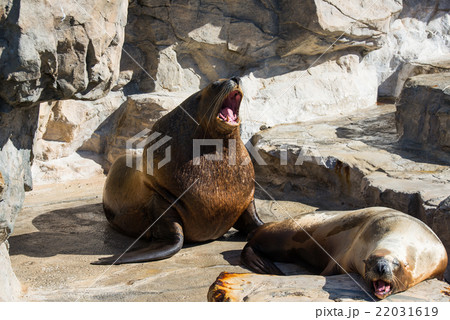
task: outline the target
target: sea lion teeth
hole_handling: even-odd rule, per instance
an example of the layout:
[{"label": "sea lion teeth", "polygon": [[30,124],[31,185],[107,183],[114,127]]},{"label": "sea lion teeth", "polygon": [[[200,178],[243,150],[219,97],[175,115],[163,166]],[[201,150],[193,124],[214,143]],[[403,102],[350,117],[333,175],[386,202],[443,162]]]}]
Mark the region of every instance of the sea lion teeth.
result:
[{"label": "sea lion teeth", "polygon": [[219,111],[218,118],[229,124],[234,125],[238,124],[237,120],[238,120],[239,107],[241,102],[242,94],[239,90],[234,90],[227,95],[223,102],[221,107]]}]

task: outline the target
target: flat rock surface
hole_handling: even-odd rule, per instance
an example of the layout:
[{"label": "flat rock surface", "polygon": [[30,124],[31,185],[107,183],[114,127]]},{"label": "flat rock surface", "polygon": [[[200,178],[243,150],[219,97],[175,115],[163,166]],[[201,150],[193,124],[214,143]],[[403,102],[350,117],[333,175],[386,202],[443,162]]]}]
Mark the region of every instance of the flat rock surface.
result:
[{"label": "flat rock surface", "polygon": [[[22,299],[26,301],[205,301],[209,286],[222,271],[243,273],[248,271],[239,265],[240,252],[245,243],[245,236],[239,234],[233,229],[220,239],[212,242],[195,245],[187,245],[171,259],[147,263],[112,266],[96,266],[89,264],[101,257],[124,252],[135,241],[118,233],[110,228],[104,216],[101,201],[104,178],[58,184],[38,186],[27,195],[24,207],[17,220],[14,233],[10,240],[10,252],[13,269],[25,289]],[[278,205],[269,201],[258,202],[262,217],[266,222],[283,218],[277,218]],[[315,208],[299,204],[292,208],[292,214],[311,211]],[[136,243],[136,248],[145,245],[145,241]]]},{"label": "flat rock surface", "polygon": [[[170,259],[148,263],[113,266],[96,266],[89,264],[100,257],[124,252],[134,240],[118,233],[110,228],[104,216],[101,203],[101,195],[104,178],[81,180],[60,184],[37,186],[35,190],[27,194],[24,207],[17,220],[14,234],[9,240],[12,266],[24,289],[21,299],[25,301],[206,301],[209,288],[221,272],[238,273],[249,273],[239,262],[240,251],[245,244],[245,237],[232,229],[224,237],[212,242],[185,246],[180,252]],[[246,286],[240,294],[248,297],[249,301],[345,301],[370,299],[351,279],[344,275],[333,277],[312,276],[302,267],[290,264],[278,264],[284,272],[296,276],[282,277],[251,275],[250,286],[263,280],[264,286],[257,285],[257,290]],[[285,219],[317,208],[294,202],[257,200],[257,207],[262,218],[266,222]],[[423,283],[405,293],[388,299],[394,301],[445,301],[446,283],[434,280]],[[137,243],[136,248],[146,245],[143,241]],[[300,298],[298,292],[305,293]],[[334,288],[332,292],[326,288]]]},{"label": "flat rock surface", "polygon": [[394,119],[395,105],[382,105],[365,111],[355,116],[304,123],[280,125],[261,131],[252,139],[264,162],[255,166],[259,183],[275,197],[285,200],[306,201],[310,204],[320,204],[322,209],[356,208],[371,206],[387,206],[412,215],[428,223],[438,205],[450,195],[450,159],[448,153],[438,152],[424,152],[420,150],[406,149],[398,143]]},{"label": "flat rock surface", "polygon": [[[327,276],[327,277],[312,275],[279,276],[252,274],[239,274],[225,273],[220,275],[211,287],[208,294],[208,301],[232,301],[239,302],[243,301],[254,302],[286,302],[290,301],[305,302],[330,302],[378,301],[368,290],[361,277],[356,274]],[[382,301],[399,302],[449,302],[449,285],[445,282],[433,279],[420,283],[406,291],[388,297]]]}]

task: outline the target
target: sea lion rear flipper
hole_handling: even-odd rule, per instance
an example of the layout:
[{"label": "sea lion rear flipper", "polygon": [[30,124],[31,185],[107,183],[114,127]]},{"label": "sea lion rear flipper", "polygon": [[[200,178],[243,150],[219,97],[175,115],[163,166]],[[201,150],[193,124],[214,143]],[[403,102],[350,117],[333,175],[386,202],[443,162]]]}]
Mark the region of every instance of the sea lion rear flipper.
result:
[{"label": "sea lion rear flipper", "polygon": [[257,213],[254,200],[252,200],[252,201],[245,211],[244,211],[236,222],[233,227],[239,231],[248,234],[253,231],[257,229],[260,226],[264,224],[260,219]]},{"label": "sea lion rear flipper", "polygon": [[[340,269],[337,264],[332,260],[333,261],[330,261],[323,271],[320,274],[320,275],[325,276],[333,275],[341,273],[340,271],[341,267]],[[346,273],[346,270],[342,270],[345,271]]]},{"label": "sea lion rear flipper", "polygon": [[[90,264],[97,265],[108,265],[112,264],[116,265],[130,263],[134,263],[154,261],[169,258],[178,252],[182,248],[184,241],[183,231],[181,225],[177,222],[173,222],[173,227],[175,227],[175,232],[166,236],[164,239],[153,239],[147,247],[117,255],[109,257],[102,258]],[[172,232],[173,228],[171,228]]]},{"label": "sea lion rear flipper", "polygon": [[241,253],[241,262],[247,267],[253,271],[257,273],[263,274],[284,275],[284,273],[269,259],[265,257],[261,254],[249,244],[247,243]]}]

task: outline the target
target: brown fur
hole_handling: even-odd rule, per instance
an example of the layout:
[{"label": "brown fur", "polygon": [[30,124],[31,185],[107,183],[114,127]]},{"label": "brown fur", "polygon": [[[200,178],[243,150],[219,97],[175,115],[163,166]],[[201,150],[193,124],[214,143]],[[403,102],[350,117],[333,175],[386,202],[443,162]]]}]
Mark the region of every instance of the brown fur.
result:
[{"label": "brown fur", "polygon": [[[348,272],[360,273],[366,280],[372,290],[373,281],[382,280],[390,284],[393,289],[388,294],[376,296],[383,298],[393,293],[403,291],[425,279],[437,277],[443,274],[447,265],[447,255],[444,247],[435,234],[422,222],[396,210],[385,208],[369,208],[360,210],[344,212],[304,214],[296,219],[265,225],[256,230],[243,251],[241,257],[244,264],[254,271],[261,273],[269,273],[268,269],[277,274],[283,274],[279,269],[274,269],[273,261],[288,262],[304,262],[317,268],[322,275],[329,275]],[[380,261],[384,261],[387,272],[380,273],[378,268]],[[420,266],[416,260],[420,260]]]},{"label": "brown fur", "polygon": [[[149,145],[144,148],[143,157],[144,168],[143,172],[125,166],[125,157],[119,158],[112,167],[106,182],[104,192],[104,205],[108,220],[116,228],[127,234],[138,236],[166,211],[171,205],[173,206],[165,215],[170,215],[181,224],[185,241],[196,242],[217,239],[230,229],[245,212],[249,215],[246,220],[237,225],[249,230],[240,230],[247,232],[252,230],[262,223],[257,216],[254,208],[253,199],[255,187],[254,182],[254,169],[248,153],[240,137],[239,124],[230,124],[220,120],[217,116],[224,100],[229,93],[238,91],[244,96],[237,80],[220,80],[187,98],[182,104],[156,122],[149,134],[156,132],[172,138],[168,143],[153,153],[153,175],[147,175],[147,150]],[[214,161],[207,159],[208,154],[214,154],[215,147],[202,147],[200,159],[193,159],[193,139],[222,139],[224,149],[218,150],[224,158],[220,161]],[[158,224],[170,224],[172,220],[163,219],[147,232],[148,238],[158,238],[155,233],[164,234],[163,226],[158,229]],[[164,158],[167,145],[171,147],[171,161],[159,169],[158,164]],[[230,138],[236,140],[236,154],[231,154],[229,142]],[[197,166],[193,161],[200,161]],[[179,201],[175,200],[183,194]],[[192,121],[191,116],[197,121]]]}]

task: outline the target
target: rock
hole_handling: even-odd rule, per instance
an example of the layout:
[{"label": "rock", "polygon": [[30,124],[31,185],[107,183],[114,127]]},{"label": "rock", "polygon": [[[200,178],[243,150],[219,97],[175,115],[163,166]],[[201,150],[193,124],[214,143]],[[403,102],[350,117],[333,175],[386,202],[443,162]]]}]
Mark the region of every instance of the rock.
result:
[{"label": "rock", "polygon": [[377,69],[379,85],[378,96],[398,97],[405,82],[408,78],[417,74],[450,71],[450,49],[446,41],[450,28],[448,21],[450,9],[447,1],[432,0],[428,1],[412,0],[403,0],[403,8],[397,19],[393,20],[385,37],[381,40],[382,44],[380,49],[369,53],[365,58],[366,62]]},{"label": "rock", "polygon": [[201,77],[190,69],[185,69],[177,62],[177,55],[174,50],[174,46],[170,46],[160,51],[159,62],[156,77],[158,84],[162,90],[166,90],[172,92],[196,92],[200,87]]},{"label": "rock", "polygon": [[424,3],[388,0],[372,4],[365,1],[316,1],[306,0],[299,3],[290,1],[278,2],[269,1],[241,3],[208,1],[170,4],[166,1],[149,1],[131,2],[129,11],[125,47],[127,54],[123,57],[121,69],[133,72],[132,81],[123,88],[130,92],[171,91],[194,91],[217,79],[240,75],[246,85],[246,97],[250,110],[246,111],[243,132],[244,140],[248,140],[260,126],[316,119],[324,115],[333,116],[352,113],[375,104],[378,95],[397,95],[404,82],[412,73],[441,71],[448,67],[443,62],[450,58],[446,41],[448,8],[437,0]]},{"label": "rock", "polygon": [[102,166],[103,159],[89,153],[79,152],[74,152],[68,156],[57,159],[51,159],[46,161],[34,160],[32,170],[33,181],[35,185],[51,184],[74,180],[91,178],[93,179],[104,176],[104,170]]},{"label": "rock", "polygon": [[21,286],[17,278],[12,269],[7,247],[7,242],[2,242],[0,245],[0,302],[9,301],[15,301],[19,298],[21,291]]},{"label": "rock", "polygon": [[30,190],[32,187],[31,166],[31,147],[37,122],[38,113],[36,108],[21,108],[19,109],[13,109],[8,112],[0,112],[0,196],[0,243],[6,240],[12,232],[14,228],[14,223],[24,200],[25,190]]},{"label": "rock", "polygon": [[295,54],[310,55],[315,55],[327,52],[353,48],[370,51],[376,49],[380,46],[379,41],[382,35],[386,33],[391,22],[402,10],[402,4],[398,1],[379,1],[374,5],[364,1],[343,1],[339,0],[327,1],[303,1],[302,6],[295,2],[286,1],[281,4],[281,12],[279,22],[282,41],[279,45],[278,53],[282,56]]},{"label": "rock", "polygon": [[0,108],[0,300],[13,300],[17,297],[18,284],[14,274],[11,269],[8,253],[5,246],[5,242],[10,236],[14,229],[15,221],[24,201],[25,191],[32,189],[32,183],[30,166],[32,157],[31,151],[31,147],[38,117],[38,113],[36,108],[24,108],[7,110]]},{"label": "rock", "polygon": [[[124,28],[127,12],[127,0],[102,0],[93,4],[88,1],[80,1],[62,4],[56,1],[18,0],[0,0],[0,196],[0,245],[12,234],[15,220],[24,200],[24,192],[32,189],[31,163],[34,157],[31,151],[39,113],[37,103],[45,101],[72,98],[93,100],[105,96],[115,84],[119,74],[119,63],[124,34]],[[55,110],[46,138],[68,143],[80,135],[73,121],[74,110],[68,111],[59,104]],[[15,282],[13,274],[9,270],[6,250],[5,257],[1,262],[7,273],[0,283],[0,294],[11,292],[9,284]]]},{"label": "rock", "polygon": [[[445,63],[439,62],[445,55],[442,35],[445,31],[445,15],[430,12],[433,6],[427,4],[423,7],[432,21],[422,22],[422,17],[418,11],[413,10],[414,3],[406,0],[402,10],[401,2],[387,0],[369,7],[364,3],[333,1],[303,1],[300,5],[289,2],[277,3],[272,2],[237,4],[231,3],[195,2],[166,5],[166,1],[155,2],[143,1],[130,3],[126,36],[119,78],[114,86],[115,91],[123,88],[126,95],[141,91],[176,92],[186,96],[213,80],[238,74],[242,76],[245,98],[241,115],[243,120],[242,136],[245,142],[263,125],[272,126],[277,124],[311,120],[354,113],[376,103],[379,84],[404,77],[413,72],[432,72],[445,69]],[[103,139],[118,134],[106,131],[113,128],[110,124],[103,124],[81,148],[99,154],[106,150],[106,169],[117,156],[124,153],[113,146],[117,142],[119,149],[123,149],[124,139]],[[413,59],[415,47],[414,37],[401,25],[409,21],[421,31],[427,30],[433,50],[433,59]],[[58,128],[59,121],[53,121],[54,126],[49,126],[48,135],[73,132],[74,128]],[[400,72],[394,63],[394,52],[401,52],[402,63],[412,65]],[[55,149],[49,153],[58,154],[60,145],[52,144]],[[341,34],[345,35],[328,50],[329,44],[333,43]],[[439,4],[439,13],[448,9]],[[385,66],[392,64],[394,69],[384,70]],[[398,42],[394,42],[395,36],[400,35]],[[386,79],[398,71],[399,75]],[[395,80],[396,86],[400,86],[401,81]],[[382,46],[380,50],[366,53]],[[420,18],[418,22],[409,17]],[[420,23],[426,26],[419,28]]]},{"label": "rock", "polygon": [[[440,203],[435,211],[432,215],[431,220],[431,226],[434,231],[442,241],[446,249],[447,253],[450,253],[450,196],[444,200]],[[447,282],[450,282],[450,263],[447,267],[446,272],[444,276]]]},{"label": "rock", "polygon": [[104,98],[92,102],[88,101],[69,100],[58,101],[40,104],[40,120],[33,151],[37,160],[44,161],[66,157],[77,151],[102,123],[116,111],[125,100],[122,92],[113,92]]},{"label": "rock", "polygon": [[[372,301],[378,301],[375,297],[367,292],[368,288],[361,277],[356,274],[328,276],[300,275],[278,276],[243,273],[243,274],[222,272],[211,286],[208,292],[208,301],[225,302],[286,302],[290,301],[303,302],[332,302],[336,301],[343,302]],[[423,302],[427,301],[440,302],[448,302],[448,283],[434,279],[422,282],[406,291],[392,295],[382,301],[387,302]]]},{"label": "rock", "polygon": [[[416,62],[403,62],[399,64],[393,73],[389,73],[389,71],[385,71],[390,75],[379,87],[378,92],[379,97],[395,98],[399,97],[406,82],[410,77],[423,74],[430,74],[446,72],[450,72],[450,62],[445,62],[431,61],[430,63],[424,64]],[[377,66],[377,70],[379,70]],[[378,72],[379,74],[382,72]]]},{"label": "rock", "polygon": [[[245,3],[207,1],[171,4],[167,1],[141,1],[130,4],[128,23],[126,29],[127,43],[142,63],[143,68],[150,73],[145,75],[138,71],[146,80],[150,81],[149,76],[155,77],[157,61],[154,56],[161,48],[174,45],[177,55],[183,60],[181,64],[186,69],[192,67],[198,75],[204,75],[210,80],[225,76],[224,73],[257,64],[264,65],[263,61],[280,56],[299,54],[306,55],[315,55],[352,48],[356,51],[370,51],[378,48],[379,39],[385,34],[392,19],[400,13],[402,6],[399,1],[385,0],[375,5],[357,1],[317,1],[305,0],[300,3],[291,1],[275,2],[258,2],[252,1]],[[130,62],[127,58],[126,66],[131,66]],[[223,63],[232,69],[227,71]]]},{"label": "rock", "polygon": [[90,1],[69,2],[62,4],[58,1],[18,0],[1,0],[0,5],[0,29],[3,30],[0,40],[0,94],[1,102],[14,106],[34,105],[38,102],[59,99],[75,98],[94,100],[106,95],[118,78],[121,49],[124,38],[124,28],[126,21],[128,1],[122,0],[106,0],[96,1],[94,6]]},{"label": "rock", "polygon": [[432,226],[432,217],[439,204],[450,195],[450,160],[447,153],[423,153],[412,150],[405,149],[403,145],[397,143],[394,121],[394,106],[388,105],[364,111],[365,115],[349,117],[332,120],[275,126],[259,133],[252,138],[253,145],[259,150],[254,161],[259,196],[298,201],[317,206],[322,209],[359,208],[371,206],[383,206],[390,207],[409,214]]},{"label": "rock", "polygon": [[[287,1],[281,3],[261,2],[235,3],[229,0],[219,4],[214,1],[185,3],[167,5],[167,1],[158,2],[144,1],[130,5],[128,24],[126,28],[126,47],[131,56],[125,55],[122,64],[122,70],[134,70],[133,80],[128,86],[141,91],[158,90],[179,91],[196,89],[215,79],[239,75],[253,74],[252,82],[262,80],[255,87],[265,87],[269,84],[278,90],[282,87],[301,111],[306,111],[305,103],[314,102],[309,111],[324,101],[329,101],[323,108],[331,112],[330,105],[337,107],[352,100],[354,105],[373,104],[377,89],[370,84],[376,83],[376,74],[367,66],[368,74],[361,80],[362,70],[358,65],[363,56],[359,53],[376,49],[391,20],[402,8],[398,1],[386,0],[365,10],[360,9],[360,2],[326,1],[304,1],[300,4]],[[318,98],[313,92],[310,96],[304,87],[318,83],[338,87],[332,100]],[[304,71],[313,64],[318,65],[324,62],[330,62],[313,72],[313,78]],[[296,88],[289,87],[293,79],[304,77]],[[267,100],[267,93],[257,96],[251,95],[248,99]],[[321,60],[311,56],[327,52],[328,56]],[[367,83],[366,91],[361,89],[360,83]],[[342,87],[335,77],[343,77]],[[343,89],[356,91],[345,95]],[[328,53],[336,51],[343,51],[335,56]],[[335,63],[340,57],[347,62]],[[292,71],[297,71],[286,77],[282,76]],[[344,37],[336,41],[344,33]],[[142,67],[137,67],[135,61]],[[356,95],[356,100],[351,99]]]},{"label": "rock", "polygon": [[95,130],[117,110],[125,100],[122,92],[112,92],[105,97],[94,101],[65,100],[40,104],[39,123],[33,147],[34,161],[32,168],[34,184],[52,183],[74,179],[81,179],[103,174],[102,166],[103,161],[98,155],[84,152],[79,150],[86,141],[93,135]]},{"label": "rock", "polygon": [[164,115],[177,106],[188,96],[184,93],[179,94],[175,93],[153,93],[155,94],[128,95],[127,99],[115,113],[96,130],[89,140],[86,141],[80,149],[82,151],[87,151],[96,153],[100,155],[104,155],[104,167],[107,171],[111,164],[120,156],[126,154],[126,141],[132,138],[143,130],[150,129],[155,122]]},{"label": "rock", "polygon": [[[340,116],[344,114],[353,114],[366,107],[375,105],[377,100],[376,90],[377,90],[376,70],[361,63],[361,56],[354,54],[338,55],[331,60],[321,62],[313,65],[314,59],[307,59],[303,62],[306,70],[286,70],[286,66],[281,66],[281,61],[267,63],[266,67],[252,72],[248,75],[241,77],[244,93],[244,97],[240,113],[242,120],[242,137],[245,143],[256,132],[261,125],[272,126],[279,124],[291,123],[319,119],[325,117]],[[274,71],[279,70],[280,75],[273,75]],[[285,68],[285,72],[280,71]]]},{"label": "rock", "polygon": [[450,151],[450,72],[416,76],[411,78],[407,81],[397,104],[396,121],[397,128],[403,143],[415,143],[426,149],[438,148],[444,151]]}]

